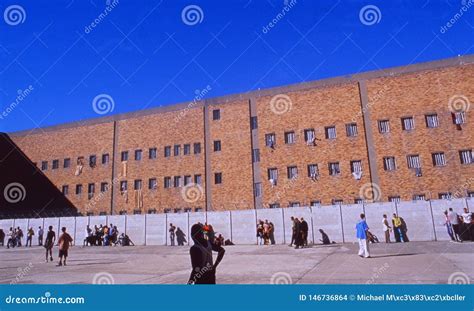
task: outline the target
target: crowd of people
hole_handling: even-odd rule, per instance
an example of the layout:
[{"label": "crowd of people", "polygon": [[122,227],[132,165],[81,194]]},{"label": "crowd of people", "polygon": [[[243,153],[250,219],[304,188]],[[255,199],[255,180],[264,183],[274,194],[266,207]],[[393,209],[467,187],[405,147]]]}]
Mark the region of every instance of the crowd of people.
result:
[{"label": "crowd of people", "polygon": [[273,245],[275,244],[274,231],[275,228],[273,223],[268,221],[269,220],[261,221],[263,220],[258,220],[257,225],[257,232],[258,244],[261,245]]},{"label": "crowd of people", "polygon": [[117,227],[112,224],[108,226],[103,226],[101,223],[99,226],[95,225],[93,230],[88,224],[85,230],[86,237],[83,242],[83,246],[114,246],[118,245],[123,246],[133,246],[135,245],[128,235],[124,233],[119,234]]},{"label": "crowd of people", "polygon": [[[23,230],[19,227],[15,228],[11,227],[6,235],[2,228],[0,231],[0,244],[5,247],[5,238],[7,238],[6,248],[22,247],[22,240],[24,236]],[[30,227],[27,231],[25,247],[31,247],[33,238],[35,234],[33,227]],[[43,230],[41,226],[38,229],[38,245],[42,246],[43,240]]]}]

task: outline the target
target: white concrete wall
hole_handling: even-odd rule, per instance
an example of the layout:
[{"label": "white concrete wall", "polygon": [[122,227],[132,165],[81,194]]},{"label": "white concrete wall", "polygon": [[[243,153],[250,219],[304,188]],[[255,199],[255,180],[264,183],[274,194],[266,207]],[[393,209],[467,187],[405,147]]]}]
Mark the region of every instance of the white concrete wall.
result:
[{"label": "white concrete wall", "polygon": [[59,218],[57,217],[53,217],[55,218],[44,218],[44,239],[46,239],[47,234],[49,226],[53,226],[53,230],[56,234],[56,239],[58,239],[59,235]]},{"label": "white concrete wall", "polygon": [[[21,227],[26,237],[27,228],[33,227],[36,234],[33,241],[33,245],[37,245],[37,236],[38,226],[43,226],[46,235],[49,225],[53,225],[53,230],[59,235],[61,226],[67,227],[67,231],[72,235],[77,245],[81,245],[85,237],[85,228],[88,223],[93,230],[94,225],[116,225],[120,233],[124,232],[129,235],[133,242],[138,245],[170,245],[168,231],[170,222],[180,228],[186,235],[187,245],[192,244],[190,233],[191,226],[199,222],[212,224],[217,234],[221,233],[225,239],[230,239],[236,244],[257,244],[256,223],[258,219],[267,220],[275,225],[275,244],[289,244],[291,240],[292,229],[291,216],[303,218],[308,222],[309,228],[308,241],[320,243],[319,229],[323,229],[328,235],[331,241],[340,242],[355,242],[355,225],[359,218],[360,213],[365,212],[370,231],[379,237],[380,242],[384,242],[384,234],[382,228],[382,215],[386,214],[391,225],[392,214],[396,212],[405,219],[408,229],[408,237],[413,241],[449,240],[444,223],[444,211],[451,207],[460,214],[465,206],[474,209],[474,199],[454,199],[452,200],[443,200],[390,203],[374,203],[362,205],[350,204],[352,205],[288,208],[228,211],[222,212],[167,214],[125,215],[78,217],[19,219],[0,219],[0,227],[7,234],[10,227]],[[390,238],[394,241],[392,232]],[[22,242],[26,242],[25,236]]]}]

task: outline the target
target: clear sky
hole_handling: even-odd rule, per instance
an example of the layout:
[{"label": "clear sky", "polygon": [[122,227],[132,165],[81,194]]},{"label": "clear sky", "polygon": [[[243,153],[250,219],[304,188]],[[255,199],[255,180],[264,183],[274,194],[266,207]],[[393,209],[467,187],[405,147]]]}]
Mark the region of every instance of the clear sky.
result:
[{"label": "clear sky", "polygon": [[[92,118],[192,100],[198,91],[209,87],[206,97],[212,97],[360,72],[469,54],[474,54],[474,6],[467,0],[392,0],[349,1],[327,0],[241,0],[214,1],[146,0],[83,0],[49,1],[1,0],[0,9],[3,17],[0,21],[0,131],[9,132]],[[113,109],[102,102],[94,106],[95,97],[114,102]],[[446,27],[451,18],[454,23]]]}]

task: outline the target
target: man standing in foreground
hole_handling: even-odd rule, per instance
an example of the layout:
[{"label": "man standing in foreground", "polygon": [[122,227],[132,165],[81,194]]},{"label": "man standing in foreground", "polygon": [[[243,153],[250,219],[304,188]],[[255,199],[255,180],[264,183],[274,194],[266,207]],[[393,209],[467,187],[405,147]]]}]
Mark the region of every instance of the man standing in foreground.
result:
[{"label": "man standing in foreground", "polygon": [[49,252],[50,260],[51,261],[53,261],[52,253],[52,249],[54,245],[56,238],[55,232],[53,230],[53,226],[49,226],[49,230],[47,233],[46,239],[44,245],[44,246],[46,250],[46,262],[48,262],[48,254]]},{"label": "man standing in foreground", "polygon": [[367,240],[367,232],[369,228],[366,222],[364,213],[361,213],[359,222],[356,225],[356,234],[359,244],[359,250],[358,255],[361,257],[370,258],[370,257]]},{"label": "man standing in foreground", "polygon": [[[71,236],[66,232],[66,227],[62,227],[62,230],[61,228],[62,233],[58,240],[59,252],[59,262],[57,266],[59,266],[66,265],[66,261],[68,254],[68,250],[73,240]],[[62,261],[63,258],[63,263]]]}]

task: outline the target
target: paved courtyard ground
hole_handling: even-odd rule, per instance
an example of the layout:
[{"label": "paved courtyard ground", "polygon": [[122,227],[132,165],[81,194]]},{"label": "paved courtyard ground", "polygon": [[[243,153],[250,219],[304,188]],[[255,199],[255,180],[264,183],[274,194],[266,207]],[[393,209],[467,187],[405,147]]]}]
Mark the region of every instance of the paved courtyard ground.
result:
[{"label": "paved courtyard ground", "polygon": [[[285,245],[265,246],[226,246],[226,255],[218,270],[217,278],[218,283],[237,284],[300,283],[332,284],[349,283],[372,283],[376,284],[411,283],[446,284],[450,278],[454,282],[474,282],[474,243],[428,242],[411,242],[404,244],[372,244],[370,250],[373,258],[363,259],[356,256],[357,246],[353,244],[315,245],[308,248],[296,250]],[[54,263],[44,263],[44,249],[40,247],[7,249],[0,248],[0,283],[38,284],[43,283],[87,284],[94,283],[137,284],[186,284],[190,271],[189,247],[149,246],[129,247],[73,247],[70,251],[69,265],[65,267],[56,267],[56,257]],[[53,255],[58,255],[56,246]]]}]

